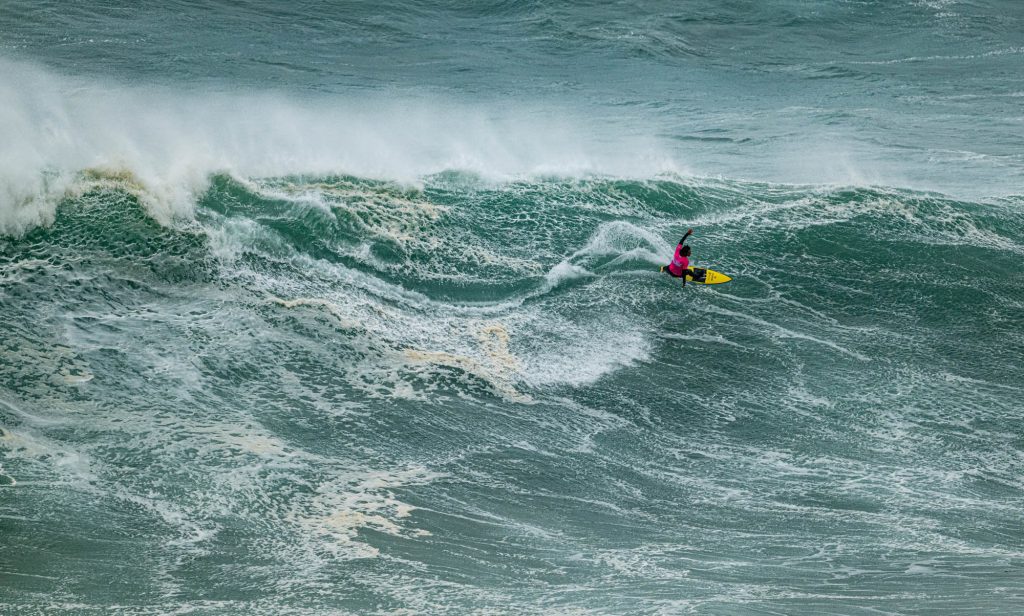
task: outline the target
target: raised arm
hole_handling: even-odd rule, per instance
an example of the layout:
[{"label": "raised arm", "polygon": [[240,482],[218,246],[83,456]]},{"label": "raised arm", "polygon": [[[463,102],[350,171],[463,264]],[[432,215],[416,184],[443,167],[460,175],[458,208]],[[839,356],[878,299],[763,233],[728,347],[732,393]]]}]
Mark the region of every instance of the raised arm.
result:
[{"label": "raised arm", "polygon": [[692,233],[693,232],[692,228],[689,228],[682,238],[679,243],[680,245],[685,243],[687,239]]}]

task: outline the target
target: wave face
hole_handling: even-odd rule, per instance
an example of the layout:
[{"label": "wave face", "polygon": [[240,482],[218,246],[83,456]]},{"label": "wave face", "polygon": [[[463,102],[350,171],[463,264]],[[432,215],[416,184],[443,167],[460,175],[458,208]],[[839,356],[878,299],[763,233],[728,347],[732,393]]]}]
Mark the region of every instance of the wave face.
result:
[{"label": "wave face", "polygon": [[[853,2],[676,3],[567,8],[526,1],[450,7],[429,4],[238,3],[127,8],[115,4],[11,0],[0,13],[0,476],[0,612],[280,614],[449,613],[1014,613],[1024,597],[1020,401],[1024,396],[1024,163],[1019,125],[1022,16],[1014,3],[907,2],[893,8]],[[694,227],[694,262],[732,275],[730,285],[684,287],[658,271],[687,227]]]},{"label": "wave face", "polygon": [[[961,612],[986,600],[1005,607],[1021,589],[1019,404],[1022,392],[1024,219],[1020,200],[985,205],[914,192],[876,189],[816,189],[671,178],[644,181],[553,179],[494,184],[464,173],[427,177],[420,187],[343,176],[244,180],[217,175],[196,203],[194,220],[170,228],[156,223],[124,177],[91,175],[57,207],[53,224],[0,241],[4,309],[0,366],[5,540],[22,547],[6,561],[20,575],[9,584],[4,604],[102,611],[109,605],[266,613],[306,610],[718,611],[756,606],[786,611],[933,608]],[[694,225],[696,261],[732,273],[737,281],[721,288],[680,285],[656,272],[683,226]]]}]

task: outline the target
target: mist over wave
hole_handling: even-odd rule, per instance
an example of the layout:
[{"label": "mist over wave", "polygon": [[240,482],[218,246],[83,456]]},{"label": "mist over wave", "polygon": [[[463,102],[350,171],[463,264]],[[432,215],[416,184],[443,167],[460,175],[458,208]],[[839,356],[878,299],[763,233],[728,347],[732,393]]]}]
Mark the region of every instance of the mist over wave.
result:
[{"label": "mist over wave", "polygon": [[452,169],[496,179],[544,175],[608,174],[626,176],[645,176],[680,169],[654,138],[598,131],[566,112],[515,104],[487,109],[435,98],[396,100],[380,95],[344,98],[333,96],[295,98],[283,93],[208,93],[159,87],[130,86],[60,76],[29,64],[3,60],[0,69],[7,78],[0,87],[0,125],[6,137],[0,148],[0,232],[19,232],[34,224],[52,221],[55,204],[85,171],[94,170],[110,175],[122,175],[141,189],[154,217],[165,223],[177,216],[188,216],[213,173],[232,173],[244,178],[306,174],[312,176],[343,174],[416,182],[426,175]]}]

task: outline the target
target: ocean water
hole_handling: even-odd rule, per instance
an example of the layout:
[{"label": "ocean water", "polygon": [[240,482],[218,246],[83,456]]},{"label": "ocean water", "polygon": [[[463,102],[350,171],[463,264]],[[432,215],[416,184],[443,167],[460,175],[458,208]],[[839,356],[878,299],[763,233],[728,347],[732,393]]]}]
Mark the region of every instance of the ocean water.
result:
[{"label": "ocean water", "polygon": [[[1014,614],[1024,609],[1024,3],[1006,0],[553,3],[167,2],[154,5],[6,0],[0,6],[0,613],[11,614]],[[727,286],[682,286],[657,271],[690,226],[695,263],[733,275]]]}]

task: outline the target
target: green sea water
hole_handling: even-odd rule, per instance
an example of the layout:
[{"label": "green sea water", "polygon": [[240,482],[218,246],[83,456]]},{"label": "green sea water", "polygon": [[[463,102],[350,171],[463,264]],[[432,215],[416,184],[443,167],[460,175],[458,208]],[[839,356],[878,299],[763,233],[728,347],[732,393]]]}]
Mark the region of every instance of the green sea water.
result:
[{"label": "green sea water", "polygon": [[[479,5],[170,4],[160,9],[18,1],[0,13],[0,315],[0,613],[135,614],[1011,614],[1024,610],[1024,257],[1020,95],[1022,12],[1014,2],[793,2],[551,6],[540,2]],[[686,285],[657,272],[690,226],[693,263],[732,275],[726,286]]]}]

